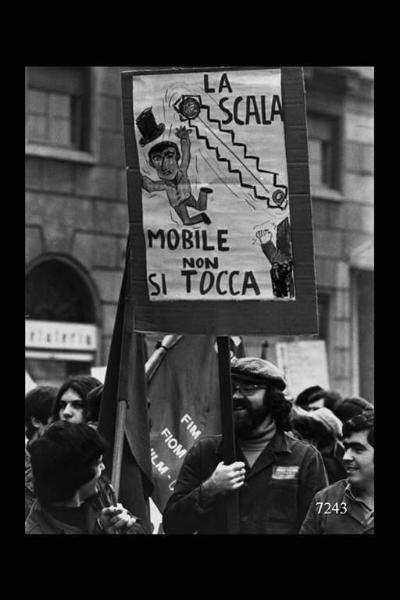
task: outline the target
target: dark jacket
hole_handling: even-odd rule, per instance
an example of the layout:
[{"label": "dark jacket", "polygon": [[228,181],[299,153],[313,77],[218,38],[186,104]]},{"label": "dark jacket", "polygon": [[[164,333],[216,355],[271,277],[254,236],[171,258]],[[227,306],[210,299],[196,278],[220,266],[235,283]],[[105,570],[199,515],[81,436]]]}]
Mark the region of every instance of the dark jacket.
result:
[{"label": "dark jacket", "polygon": [[33,477],[32,472],[31,461],[29,452],[25,448],[25,519],[26,519],[30,511],[35,499],[33,484]]},{"label": "dark jacket", "polygon": [[[239,489],[240,534],[297,534],[314,494],[328,484],[321,455],[316,449],[307,443],[297,440],[279,430],[250,469],[241,450],[237,447],[237,459],[246,463],[245,484]],[[222,458],[222,436],[203,437],[187,454],[178,477],[173,493],[168,502],[163,515],[163,525],[166,533],[175,534],[227,534],[225,496],[220,496],[212,501],[211,505],[205,505],[201,486],[211,475]]]},{"label": "dark jacket", "polygon": [[[66,523],[61,521],[42,506],[37,499],[33,505],[29,515],[25,522],[25,534],[31,535],[34,534],[50,534],[67,535],[72,534],[89,535],[100,535],[105,533],[103,528],[98,518],[101,511],[96,514],[92,511],[93,505],[89,504],[82,506],[82,522],[79,526]],[[139,519],[130,528],[125,530],[123,534],[145,534],[150,532]]]},{"label": "dark jacket", "polygon": [[60,535],[71,534],[103,534],[102,529],[95,518],[91,519],[91,515],[87,509],[85,511],[85,524],[80,527],[65,523],[55,518],[51,513],[41,506],[40,502],[36,499],[28,516],[25,522],[25,533],[30,535],[33,534],[56,534]]},{"label": "dark jacket", "polygon": [[343,479],[318,492],[310,505],[308,512],[300,530],[300,534],[374,534],[374,519],[373,514],[368,518],[369,512],[363,507],[363,502],[354,496],[352,492],[351,487],[347,480]]},{"label": "dark jacket", "polygon": [[[101,478],[98,483],[99,491],[84,502],[80,508],[82,520],[79,526],[66,523],[61,521],[52,514],[36,500],[33,505],[29,514],[25,522],[25,534],[82,534],[89,535],[103,534],[104,531],[99,521],[100,514],[103,508],[115,504],[116,500],[114,492],[105,478]],[[150,534],[151,530],[147,523],[139,519],[127,530],[123,532],[127,534]]]}]

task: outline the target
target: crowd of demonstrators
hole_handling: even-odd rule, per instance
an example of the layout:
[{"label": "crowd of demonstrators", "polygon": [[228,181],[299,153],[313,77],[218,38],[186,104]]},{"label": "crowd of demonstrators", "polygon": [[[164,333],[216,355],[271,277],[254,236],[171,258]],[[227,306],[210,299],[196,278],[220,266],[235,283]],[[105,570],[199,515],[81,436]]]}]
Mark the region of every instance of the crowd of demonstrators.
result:
[{"label": "crowd of demonstrators", "polygon": [[[27,492],[27,473],[26,476],[26,499],[25,530],[27,534],[71,534],[84,533],[89,534],[108,533],[151,533],[150,524],[142,522],[117,503],[113,488],[103,472],[103,466],[100,458],[103,452],[104,442],[95,430],[97,425],[103,386],[99,380],[88,375],[71,376],[57,389],[52,389],[52,402],[48,404],[48,412],[36,437],[28,446],[30,467]],[[38,394],[39,385],[26,396]],[[76,480],[73,475],[74,471],[78,475]]]},{"label": "crowd of demonstrators", "polygon": [[343,442],[345,449],[343,460],[348,476],[317,493],[310,504],[308,512],[300,530],[300,534],[318,535],[329,534],[374,534],[374,409],[369,409],[362,412],[345,421],[343,428]]},{"label": "crowd of demonstrators", "polygon": [[[186,455],[172,493],[163,514],[163,529],[166,534],[221,534],[228,532],[227,509],[230,494],[237,492],[239,511],[239,534],[371,534],[374,530],[374,411],[371,403],[360,397],[342,397],[338,392],[315,385],[302,391],[293,402],[288,399],[287,383],[282,372],[271,362],[258,358],[231,358],[233,416],[236,445],[236,460],[231,464],[223,464],[222,435],[200,438]],[[27,441],[25,451],[25,530],[27,534],[149,534],[152,530],[151,524],[138,519],[118,503],[113,489],[103,471],[102,457],[105,443],[97,431],[103,386],[99,380],[88,375],[77,375],[67,379],[59,388],[39,386],[25,396],[25,428]]]},{"label": "crowd of demonstrators", "polygon": [[26,440],[25,447],[25,518],[27,517],[35,498],[34,494],[30,452],[30,443],[36,439],[43,433],[44,429],[51,421],[53,409],[57,393],[57,388],[50,386],[38,386],[26,393],[25,400],[25,436]]},{"label": "crowd of demonstrators", "polygon": [[31,444],[31,458],[35,492],[38,497],[25,523],[25,534],[144,534],[149,532],[141,521],[132,515],[121,505],[109,499],[104,506],[103,497],[96,492],[104,467],[102,460],[104,449],[104,442],[96,430],[85,423],[76,423],[65,421],[57,421],[49,426],[38,439]]},{"label": "crowd of demonstrators", "polygon": [[307,512],[309,505],[316,492],[326,487],[328,483],[321,454],[315,447],[289,435],[291,403],[283,394],[286,384],[283,374],[274,364],[262,359],[249,357],[237,359],[233,358],[231,362],[233,393],[234,424],[237,444],[236,452],[237,460],[228,466],[223,463],[221,436],[201,437],[186,455],[172,494],[165,508],[163,518],[164,531],[168,534],[227,534],[226,506],[228,494],[237,491],[239,499],[240,534],[297,534]]}]

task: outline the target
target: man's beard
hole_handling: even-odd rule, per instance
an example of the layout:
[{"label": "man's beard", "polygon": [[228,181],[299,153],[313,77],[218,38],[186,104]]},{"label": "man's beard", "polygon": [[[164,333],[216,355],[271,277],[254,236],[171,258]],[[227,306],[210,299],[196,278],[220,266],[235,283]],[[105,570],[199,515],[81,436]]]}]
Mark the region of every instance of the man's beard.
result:
[{"label": "man's beard", "polygon": [[244,439],[250,438],[255,429],[265,420],[269,413],[269,409],[267,399],[265,394],[262,406],[254,408],[249,400],[245,397],[240,400],[240,405],[244,407],[247,411],[240,414],[234,411],[234,420],[235,432],[239,438]]}]

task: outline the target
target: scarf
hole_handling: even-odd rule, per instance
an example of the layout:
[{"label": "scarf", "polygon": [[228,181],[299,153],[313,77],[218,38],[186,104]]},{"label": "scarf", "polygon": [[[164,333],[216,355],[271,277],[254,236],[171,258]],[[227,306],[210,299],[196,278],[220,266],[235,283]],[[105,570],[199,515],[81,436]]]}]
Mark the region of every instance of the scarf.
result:
[{"label": "scarf", "polygon": [[276,430],[276,424],[272,419],[269,423],[269,416],[265,422],[261,432],[256,438],[244,439],[240,439],[239,442],[241,449],[250,467],[252,467],[261,453],[275,436]]}]

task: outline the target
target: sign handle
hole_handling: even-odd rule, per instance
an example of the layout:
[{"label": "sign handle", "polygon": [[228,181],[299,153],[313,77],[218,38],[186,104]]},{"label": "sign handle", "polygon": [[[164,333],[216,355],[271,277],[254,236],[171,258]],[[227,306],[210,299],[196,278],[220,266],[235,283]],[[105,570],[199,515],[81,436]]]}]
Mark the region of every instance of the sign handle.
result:
[{"label": "sign handle", "polygon": [[[230,345],[228,336],[217,336],[218,357],[219,367],[220,401],[221,413],[221,423],[223,439],[223,455],[225,464],[230,464],[236,460],[235,439],[233,421],[233,411],[231,389],[230,354]],[[239,499],[238,492],[234,491],[226,496],[227,526],[227,534],[239,534]]]},{"label": "sign handle", "polygon": [[117,498],[119,499],[119,494],[122,462],[124,438],[124,432],[127,407],[127,403],[123,400],[118,402],[117,407],[114,444],[113,454],[112,471],[111,482]]}]

